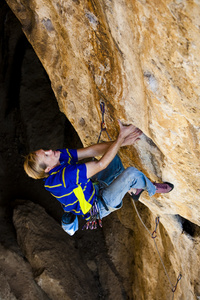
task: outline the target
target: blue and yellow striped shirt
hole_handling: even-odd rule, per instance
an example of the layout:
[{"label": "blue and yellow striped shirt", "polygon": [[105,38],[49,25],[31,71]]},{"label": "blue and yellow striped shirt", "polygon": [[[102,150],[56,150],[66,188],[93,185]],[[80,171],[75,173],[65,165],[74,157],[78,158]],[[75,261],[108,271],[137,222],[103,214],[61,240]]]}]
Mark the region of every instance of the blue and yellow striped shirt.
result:
[{"label": "blue and yellow striped shirt", "polygon": [[81,215],[85,220],[89,219],[89,211],[96,197],[95,193],[95,189],[90,179],[87,179],[86,172],[86,164],[78,164],[77,150],[71,149],[59,149],[60,153],[60,163],[62,164],[56,167],[49,172],[49,177],[45,179],[45,183],[44,187],[61,203],[63,207],[65,212],[71,212],[77,215]]}]

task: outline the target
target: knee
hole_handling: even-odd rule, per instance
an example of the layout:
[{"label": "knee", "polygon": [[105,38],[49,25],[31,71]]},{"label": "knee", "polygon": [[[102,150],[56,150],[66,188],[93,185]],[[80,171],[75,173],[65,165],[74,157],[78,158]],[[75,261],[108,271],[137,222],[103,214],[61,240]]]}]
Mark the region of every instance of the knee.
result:
[{"label": "knee", "polygon": [[135,174],[139,175],[143,173],[141,172],[137,169],[136,168],[131,166],[132,167],[127,167],[129,168],[125,169],[124,173],[125,172],[127,176],[128,176],[137,175]]},{"label": "knee", "polygon": [[140,171],[137,169],[133,167],[129,167],[124,171],[126,171],[125,176],[126,179],[125,180],[130,183],[130,188],[136,186],[134,185],[143,182],[144,176],[144,174]]},{"label": "knee", "polygon": [[143,178],[144,174],[140,171],[134,167],[129,167],[124,171],[125,173],[125,177],[128,179],[126,180],[135,181],[139,180],[139,178]]}]

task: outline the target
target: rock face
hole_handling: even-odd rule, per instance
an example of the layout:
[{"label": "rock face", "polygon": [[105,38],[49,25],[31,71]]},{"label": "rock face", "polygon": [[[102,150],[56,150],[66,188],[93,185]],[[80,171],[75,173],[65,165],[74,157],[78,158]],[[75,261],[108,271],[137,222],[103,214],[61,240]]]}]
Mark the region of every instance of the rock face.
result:
[{"label": "rock face", "polygon": [[[196,299],[200,298],[199,271],[199,262],[200,246],[199,239],[200,211],[199,198],[200,194],[199,183],[199,143],[200,135],[199,116],[200,40],[199,23],[200,5],[198,1],[155,1],[140,0],[124,1],[55,1],[32,0],[34,1],[7,0],[8,4],[21,23],[24,32],[48,74],[61,111],[65,114],[78,133],[84,146],[96,142],[100,130],[101,116],[99,101],[104,101],[106,106],[106,125],[113,139],[117,134],[117,118],[127,123],[133,123],[143,131],[144,135],[135,147],[128,147],[120,152],[125,165],[133,164],[153,180],[172,181],[175,185],[174,191],[166,196],[157,196],[150,198],[145,194],[141,200],[149,209],[149,226],[153,231],[155,215],[159,215],[161,226],[160,233],[162,254],[167,253],[166,262],[174,285],[180,271],[183,276],[176,292],[176,299]],[[157,260],[155,271],[152,263],[147,255],[148,249],[143,237],[140,246],[135,253],[135,268],[138,278],[133,281],[133,299],[165,299],[167,288]],[[112,235],[108,229],[106,236],[111,256],[116,257],[116,249],[120,257],[120,247],[113,236],[117,236],[117,228],[113,227]],[[119,218],[124,225],[131,228],[130,206],[118,214]],[[158,289],[155,296],[155,290],[159,285],[158,278],[162,277],[163,290]],[[121,218],[121,213],[125,213],[125,217]],[[139,237],[135,235],[135,240],[139,241]],[[147,239],[154,246],[151,238]]]},{"label": "rock face", "polygon": [[34,299],[48,300],[49,299],[45,293],[37,284],[34,280],[32,270],[29,263],[25,261],[23,256],[16,253],[7,249],[1,245],[0,248],[0,260],[1,264],[0,271],[0,279],[1,283],[0,298],[5,300],[10,299],[12,300],[21,299],[27,300]]},{"label": "rock face", "polygon": [[[59,225],[51,217],[47,215],[44,209],[30,202],[26,202],[23,206],[19,206],[15,211],[13,219],[17,232],[18,242],[32,267],[34,276],[37,283],[50,299],[93,299],[97,299],[97,291],[93,277],[88,267],[81,263],[81,259],[74,250],[73,240],[69,238],[66,240],[66,234]],[[90,284],[84,284],[88,282]]]}]

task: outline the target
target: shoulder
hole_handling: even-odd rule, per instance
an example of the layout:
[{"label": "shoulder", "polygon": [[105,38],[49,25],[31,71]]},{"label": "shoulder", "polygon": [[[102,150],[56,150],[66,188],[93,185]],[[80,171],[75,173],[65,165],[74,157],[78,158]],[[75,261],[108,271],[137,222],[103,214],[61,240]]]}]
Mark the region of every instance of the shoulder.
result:
[{"label": "shoulder", "polygon": [[66,148],[64,149],[58,149],[58,152],[59,150],[61,154],[60,155],[60,163],[65,163],[72,164],[78,161],[77,151],[76,149],[72,149]]}]

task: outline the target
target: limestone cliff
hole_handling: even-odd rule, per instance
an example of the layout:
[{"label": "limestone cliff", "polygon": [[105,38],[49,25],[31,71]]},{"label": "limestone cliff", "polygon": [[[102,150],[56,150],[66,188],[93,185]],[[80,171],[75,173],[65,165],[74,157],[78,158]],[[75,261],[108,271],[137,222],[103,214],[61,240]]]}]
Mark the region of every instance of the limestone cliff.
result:
[{"label": "limestone cliff", "polygon": [[[200,33],[200,5],[198,1],[177,0],[151,1],[145,0],[89,1],[37,0],[28,1],[18,0],[7,0],[8,4],[21,23],[24,32],[48,74],[61,111],[65,114],[77,132],[83,144],[88,145],[97,141],[101,120],[99,101],[104,101],[106,106],[106,125],[113,139],[117,134],[117,119],[121,119],[125,124],[133,123],[143,131],[144,135],[135,147],[128,147],[120,152],[125,165],[132,164],[141,170],[153,180],[174,182],[175,190],[167,196],[156,196],[150,199],[146,193],[141,200],[149,209],[149,227],[153,229],[155,216],[159,215],[162,228],[160,232],[162,255],[166,252],[170,275],[174,284],[180,271],[183,275],[175,299],[196,299],[200,297],[199,274],[199,260],[200,248],[199,239],[200,211],[199,198],[200,194],[199,181],[199,146],[200,132],[199,117]],[[163,270],[152,265],[151,261],[145,258],[148,247],[143,240],[141,252],[134,253],[138,260],[134,265],[139,279],[133,283],[133,299],[156,299],[155,288],[159,285],[158,280]],[[119,254],[119,247],[112,248],[114,236],[117,236],[117,228],[113,227],[113,236],[106,234],[111,256],[116,256],[116,248]],[[124,225],[131,228],[131,217],[133,210],[128,207],[123,218],[119,212],[119,218]],[[193,235],[186,234],[182,225],[186,222],[193,230]],[[168,289],[163,278],[163,290],[160,295]],[[149,237],[149,243],[154,244]]]}]

